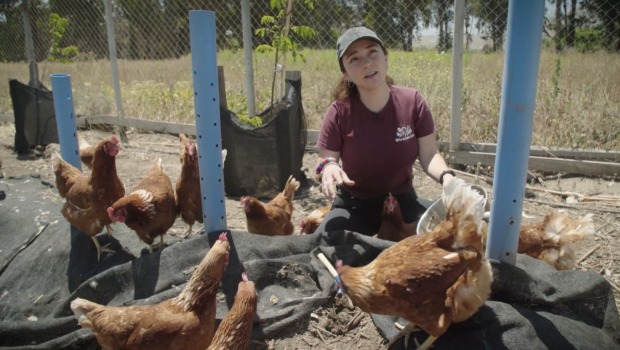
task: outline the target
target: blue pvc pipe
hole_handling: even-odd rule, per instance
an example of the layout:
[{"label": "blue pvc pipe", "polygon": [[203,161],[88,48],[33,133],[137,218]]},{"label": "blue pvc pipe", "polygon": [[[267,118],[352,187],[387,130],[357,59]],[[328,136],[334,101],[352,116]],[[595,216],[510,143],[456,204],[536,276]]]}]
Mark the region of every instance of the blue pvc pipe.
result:
[{"label": "blue pvc pipe", "polygon": [[486,253],[487,257],[512,264],[516,264],[516,256],[527,173],[536,95],[545,1],[537,0],[511,0],[509,4],[507,34],[500,115],[497,154],[495,162],[494,182],[489,231]]},{"label": "blue pvc pipe", "polygon": [[189,12],[190,32],[190,41],[193,76],[194,99],[196,118],[197,143],[199,152],[199,171],[205,233],[227,229],[224,195],[224,185],[223,166],[221,153],[222,149],[220,121],[220,110],[217,65],[217,57],[215,13],[211,11],[193,10]]},{"label": "blue pvc pipe", "polygon": [[52,88],[52,92],[54,104],[55,116],[57,127],[62,158],[81,171],[81,162],[79,154],[79,149],[77,135],[77,126],[74,109],[70,75],[66,74],[50,74]]}]

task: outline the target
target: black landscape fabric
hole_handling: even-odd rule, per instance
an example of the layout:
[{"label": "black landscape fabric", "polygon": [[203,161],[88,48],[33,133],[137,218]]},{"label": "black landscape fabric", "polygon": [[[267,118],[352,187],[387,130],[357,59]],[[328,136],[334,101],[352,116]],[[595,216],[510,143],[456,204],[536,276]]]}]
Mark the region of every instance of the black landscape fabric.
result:
[{"label": "black landscape fabric", "polygon": [[[98,237],[103,245],[108,244],[116,253],[104,253],[98,263],[93,242],[82,233],[72,230],[60,213],[61,201],[54,186],[36,177],[0,179],[0,189],[7,194],[0,202],[0,349],[98,349],[93,335],[79,327],[69,307],[70,302],[77,297],[108,305],[153,304],[178,295],[190,277],[194,267],[200,262],[220,233],[194,234],[184,240],[166,236],[167,247],[162,251],[148,254],[143,243],[123,225],[116,223],[111,239],[105,232]],[[516,266],[493,262],[494,280],[491,299],[469,320],[452,326],[436,342],[433,349],[618,349],[620,341],[619,319],[610,284],[595,272],[573,271],[558,272],[540,261],[519,255]],[[368,263],[381,251],[389,246],[389,242],[351,232],[335,232],[300,236],[268,237],[233,231],[228,236],[231,243],[231,256],[221,286],[225,298],[218,298],[217,317],[220,321],[231,307],[241,273],[245,270],[250,280],[255,282],[259,296],[258,312],[253,331],[253,338],[270,338],[300,321],[308,320],[311,312],[326,304],[336,291],[334,280],[315,255],[322,251],[330,260],[342,259],[347,264],[358,266]],[[395,335],[394,321],[406,322],[385,316],[372,315],[381,333],[388,337]]]}]

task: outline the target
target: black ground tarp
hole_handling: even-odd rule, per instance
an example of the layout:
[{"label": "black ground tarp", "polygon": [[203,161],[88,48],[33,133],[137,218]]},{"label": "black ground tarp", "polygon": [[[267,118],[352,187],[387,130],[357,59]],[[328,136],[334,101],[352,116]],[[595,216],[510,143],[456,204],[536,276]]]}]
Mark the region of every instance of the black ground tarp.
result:
[{"label": "black ground tarp", "polygon": [[43,86],[39,89],[30,86],[22,83],[12,78],[9,82],[10,92],[15,120],[16,135],[15,136],[15,150],[20,154],[27,154],[35,146],[45,146],[51,143],[58,143],[58,135],[56,123],[52,92]]},{"label": "black ground tarp", "polygon": [[[97,263],[92,240],[78,232],[73,232],[59,212],[61,203],[53,186],[35,177],[0,179],[0,187],[7,195],[0,205],[0,349],[97,349],[94,336],[79,328],[69,308],[70,301],[77,297],[111,305],[155,303],[177,295],[189,278],[193,267],[197,265],[217,237],[218,232],[190,236],[186,241],[165,237],[169,246],[161,252],[145,254],[145,245],[123,225],[115,224],[111,247],[119,253],[102,255],[102,261]],[[558,272],[539,261],[520,255],[516,266],[493,262],[494,280],[491,299],[469,320],[452,326],[436,343],[433,349],[619,349],[620,324],[610,285],[596,272],[572,271]],[[333,297],[335,290],[333,278],[314,255],[320,251],[333,260],[337,257],[354,266],[369,262],[391,243],[350,232],[281,237],[268,237],[233,231],[229,236],[232,248],[230,260],[221,287],[227,299],[218,303],[217,319],[224,317],[231,304],[243,269],[255,283],[259,294],[259,304],[253,332],[254,338],[269,338],[301,319],[307,319],[310,313]],[[381,332],[388,337],[394,334],[393,318],[374,315],[374,319]],[[108,240],[105,233],[99,236],[103,245]],[[272,295],[279,301],[272,303]]]}]

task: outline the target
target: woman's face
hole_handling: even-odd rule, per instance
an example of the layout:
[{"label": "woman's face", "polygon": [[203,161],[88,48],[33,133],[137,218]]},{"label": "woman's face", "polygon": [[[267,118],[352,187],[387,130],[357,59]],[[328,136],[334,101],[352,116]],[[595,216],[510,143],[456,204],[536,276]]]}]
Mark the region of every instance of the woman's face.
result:
[{"label": "woman's face", "polygon": [[386,83],[387,67],[388,69],[387,58],[379,42],[369,39],[361,39],[356,41],[348,47],[342,58],[343,65],[345,69],[344,76],[346,80],[351,80],[361,89],[371,89]]}]

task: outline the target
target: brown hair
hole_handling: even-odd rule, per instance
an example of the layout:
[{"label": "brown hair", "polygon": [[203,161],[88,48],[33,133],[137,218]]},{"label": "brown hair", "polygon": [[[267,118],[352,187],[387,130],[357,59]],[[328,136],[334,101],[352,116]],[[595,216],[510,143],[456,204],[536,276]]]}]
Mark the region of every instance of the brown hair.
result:
[{"label": "brown hair", "polygon": [[[333,100],[344,100],[348,98],[351,98],[359,96],[359,92],[355,84],[351,87],[348,86],[347,82],[344,77],[344,75],[341,75],[336,84],[332,90],[332,96]],[[388,75],[386,78],[386,82],[389,86],[394,84],[394,80]]]}]

